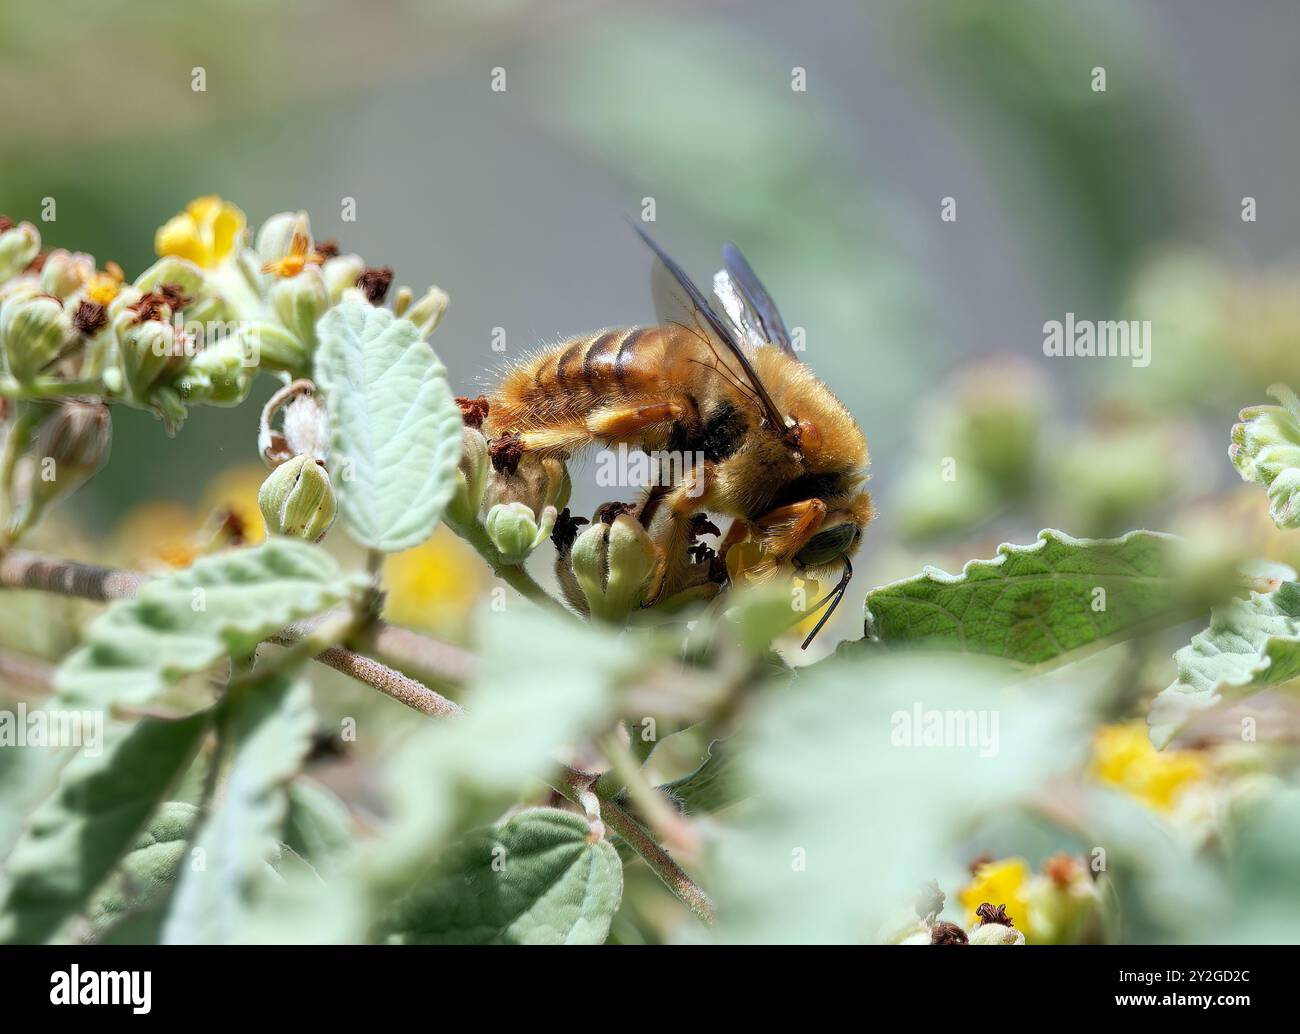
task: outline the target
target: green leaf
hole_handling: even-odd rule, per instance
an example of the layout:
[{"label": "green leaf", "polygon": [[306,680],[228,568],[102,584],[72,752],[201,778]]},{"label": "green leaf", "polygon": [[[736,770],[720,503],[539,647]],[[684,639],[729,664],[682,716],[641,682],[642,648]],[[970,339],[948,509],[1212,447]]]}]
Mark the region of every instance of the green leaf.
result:
[{"label": "green leaf", "polygon": [[318,870],[331,868],[336,858],[350,846],[352,841],[352,822],[347,806],[328,788],[310,779],[300,778],[293,781],[288,788],[288,811],[283,838],[284,844]]},{"label": "green leaf", "polygon": [[989,659],[930,654],[867,654],[821,662],[761,694],[728,745],[736,755],[734,776],[747,804],[713,821],[726,831],[716,839],[710,860],[714,878],[705,882],[718,898],[718,936],[750,943],[850,943],[873,939],[887,917],[912,900],[923,881],[937,875],[946,890],[959,887],[971,852],[971,835],[984,821],[1016,811],[1055,775],[1069,773],[1084,759],[1093,718],[1090,707],[1114,673],[1110,658],[1102,656],[1025,679],[1023,672]]},{"label": "green leaf", "polygon": [[1300,584],[1287,581],[1271,594],[1251,593],[1248,599],[1235,599],[1213,610],[1210,626],[1175,653],[1179,677],[1155,698],[1149,716],[1152,742],[1163,749],[1186,723],[1203,711],[1250,694],[1269,684],[1275,684],[1300,676]]},{"label": "green leaf", "polygon": [[957,576],[929,567],[920,575],[872,590],[866,597],[867,634],[886,646],[919,645],[993,656],[1028,665],[1041,664],[1095,643],[1130,637],[1180,614],[1178,585],[1171,571],[1172,537],[1150,531],[1133,531],[1118,539],[1075,539],[1054,530],[1043,530],[1034,545],[1001,545],[995,560],[971,560]]},{"label": "green leaf", "polygon": [[622,866],[614,847],[605,839],[594,839],[589,823],[576,814],[549,808],[530,809],[492,828],[470,835],[426,885],[419,887],[399,907],[394,940],[405,943],[508,944],[596,944],[604,942],[622,896]]},{"label": "green leaf", "polygon": [[663,784],[659,788],[674,801],[685,814],[705,813],[719,810],[742,799],[744,795],[735,784],[735,753],[725,741],[716,741],[709,746],[707,753],[695,770],[676,780]]},{"label": "green leaf", "polygon": [[223,797],[197,837],[195,860],[182,876],[163,932],[166,943],[235,943],[241,940],[249,912],[254,910],[260,882],[272,877],[269,866],[279,855],[279,836],[288,810],[286,786],[299,769],[310,748],[315,721],[307,682],[276,673],[245,686],[232,716],[228,734],[235,745]]},{"label": "green leaf", "polygon": [[342,510],[354,538],[371,549],[395,552],[418,545],[431,536],[455,487],[462,437],[462,418],[449,387],[445,368],[410,321],[395,318],[391,312],[360,302],[345,301],[324,316],[317,327],[321,342],[315,358],[316,379],[322,388],[333,431],[332,449],[343,464],[338,484]]},{"label": "green leaf", "polygon": [[77,754],[64,769],[56,793],[39,807],[7,862],[4,886],[0,890],[0,941],[30,943],[45,941],[58,934],[67,920],[79,911],[136,839],[152,814],[193,757],[210,718],[206,712],[178,720],[145,719],[129,727],[114,724],[105,730],[105,747],[99,755]]},{"label": "green leaf", "polygon": [[111,935],[114,941],[126,925],[148,918],[150,926],[157,928],[161,920],[161,912],[157,907],[168,895],[175,883],[179,868],[197,821],[198,810],[194,805],[178,801],[163,804],[137,839],[133,848],[122,860],[116,872],[97,894],[87,913],[92,929],[92,940],[99,941]]},{"label": "green leaf", "polygon": [[386,893],[402,889],[427,868],[430,858],[471,829],[493,820],[554,771],[562,747],[604,728],[613,718],[613,689],[637,671],[641,663],[627,638],[603,626],[588,625],[539,609],[516,608],[484,618],[484,633],[491,636],[474,681],[464,698],[467,714],[453,722],[426,723],[400,750],[390,766],[387,783],[391,820],[383,836],[369,844],[369,879]]},{"label": "green leaf", "polygon": [[350,597],[361,588],[362,579],[342,574],[333,558],[318,547],[278,536],[255,548],[238,550],[198,560],[191,568],[145,583],[135,598],[114,603],[88,627],[85,643],[60,666],[55,684],[66,699],[102,706],[143,704],[187,674],[204,671],[227,657],[249,653],[265,638],[299,618],[316,614]]}]

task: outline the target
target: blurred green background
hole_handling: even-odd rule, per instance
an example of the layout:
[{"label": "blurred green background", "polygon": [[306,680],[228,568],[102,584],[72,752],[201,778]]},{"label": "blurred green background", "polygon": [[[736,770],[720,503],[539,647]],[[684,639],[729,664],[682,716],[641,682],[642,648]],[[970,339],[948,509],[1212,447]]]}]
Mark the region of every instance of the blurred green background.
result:
[{"label": "blurred green background", "polygon": [[[194,196],[217,192],[243,207],[253,225],[283,208],[308,209],[317,238],[334,237],[417,288],[435,282],[450,292],[452,308],[433,341],[461,392],[476,393],[500,364],[532,346],[598,327],[652,321],[646,255],[624,222],[654,197],[657,235],[702,283],[712,275],[722,240],[737,240],[807,341],[806,357],[853,409],[871,442],[879,522],[867,542],[878,558],[837,620],[851,636],[866,586],[917,569],[896,543],[942,563],[952,542],[1026,540],[1049,518],[1076,535],[1167,520],[1169,503],[1220,491],[1233,477],[1223,453],[1234,413],[1298,362],[1291,173],[1300,157],[1292,47],[1300,12],[1293,4],[1148,1],[1121,4],[898,2],[624,4],[489,2],[61,2],[0,10],[0,212],[37,221],[46,242],[117,260],[132,278],[152,260],[152,231]],[[175,443],[149,415],[118,407],[112,462],[72,503],[85,529],[105,534],[148,499],[193,504],[223,469],[255,461],[254,404],[235,410],[198,409]],[[1153,366],[1043,357],[1042,324],[1069,311],[1095,319],[1153,319]],[[954,456],[976,474],[951,486],[939,479],[939,459]],[[987,422],[1020,429],[1005,441],[987,441]],[[578,473],[578,509],[601,500]],[[38,222],[44,197],[57,199],[57,221]],[[1258,221],[1240,219],[1245,195],[1257,198]],[[356,199],[356,222],[341,221],[343,198]],[[940,219],[943,198],[956,200],[956,222]],[[505,356],[490,349],[496,327],[506,331]],[[996,363],[962,374],[958,367],[990,355]],[[1091,89],[1095,67],[1105,68],[1106,92]],[[505,69],[506,90],[490,88],[495,68]],[[190,89],[201,66],[207,90]]]}]

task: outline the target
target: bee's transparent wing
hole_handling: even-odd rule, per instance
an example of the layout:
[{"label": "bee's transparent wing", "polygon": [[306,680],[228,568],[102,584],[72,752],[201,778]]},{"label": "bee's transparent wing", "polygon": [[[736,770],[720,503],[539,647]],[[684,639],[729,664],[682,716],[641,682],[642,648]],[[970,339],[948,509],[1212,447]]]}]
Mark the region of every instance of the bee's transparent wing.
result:
[{"label": "bee's transparent wing", "polygon": [[751,349],[767,344],[767,340],[761,328],[761,323],[753,309],[748,305],[742,293],[726,269],[715,273],[713,284],[713,291],[721,306],[726,317],[738,339]]},{"label": "bee's transparent wing", "polygon": [[634,223],[634,228],[656,256],[651,275],[651,288],[656,311],[661,321],[666,324],[676,324],[693,329],[705,336],[713,347],[715,355],[731,372],[746,381],[774,428],[779,429],[786,427],[786,421],[751,364],[741,338],[732,325],[711,306],[705,296],[675,261],[667,255],[642,227]]},{"label": "bee's transparent wing", "polygon": [[[747,309],[755,316],[763,343],[775,344],[794,358],[795,353],[789,332],[776,304],[735,243],[727,242],[723,248],[724,265],[729,280]],[[715,277],[715,292],[717,288],[717,281]]]}]

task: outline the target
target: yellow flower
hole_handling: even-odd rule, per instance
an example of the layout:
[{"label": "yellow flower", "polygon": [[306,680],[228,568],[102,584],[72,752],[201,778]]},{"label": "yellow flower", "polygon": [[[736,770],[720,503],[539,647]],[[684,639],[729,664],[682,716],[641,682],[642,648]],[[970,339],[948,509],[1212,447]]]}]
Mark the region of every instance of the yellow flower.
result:
[{"label": "yellow flower", "polygon": [[117,530],[116,540],[129,562],[155,567],[160,564],[172,568],[187,567],[200,556],[231,544],[236,529],[243,544],[257,544],[265,538],[265,525],[257,501],[257,494],[266,471],[260,464],[247,464],[222,472],[208,488],[195,509],[180,502],[155,502],[143,504],[129,513]]},{"label": "yellow flower", "polygon": [[96,302],[106,307],[110,305],[117,296],[120,291],[124,278],[123,272],[118,264],[110,261],[106,265],[104,271],[95,272],[87,281],[85,287],[86,296],[92,301]]},{"label": "yellow flower", "polygon": [[1122,724],[1102,726],[1094,736],[1092,770],[1093,776],[1103,783],[1120,788],[1156,811],[1168,813],[1172,811],[1182,793],[1194,784],[1205,779],[1210,769],[1202,755],[1195,751],[1179,750],[1157,751],[1150,741],[1146,723],[1140,720]]},{"label": "yellow flower", "polygon": [[977,920],[976,909],[986,901],[994,906],[1005,905],[1007,915],[1031,944],[1033,939],[1026,893],[1029,886],[1031,870],[1024,858],[1013,857],[980,864],[974,871],[971,882],[960,891],[959,898],[966,915],[966,925],[971,927]]},{"label": "yellow flower", "polygon": [[187,205],[185,211],[175,216],[156,232],[155,249],[160,256],[174,255],[191,261],[202,268],[210,269],[220,265],[234,253],[242,241],[246,225],[245,215],[239,208],[215,195],[195,199]]},{"label": "yellow flower", "polygon": [[440,527],[433,537],[420,546],[390,556],[385,563],[384,582],[386,591],[385,618],[402,625],[435,631],[454,630],[464,619],[476,601],[483,583],[484,571],[476,555],[445,527]]},{"label": "yellow flower", "polygon": [[292,237],[289,253],[280,259],[269,262],[261,267],[261,272],[275,275],[281,278],[288,278],[298,275],[309,264],[320,265],[324,257],[310,248],[310,239],[305,232],[295,231]]}]

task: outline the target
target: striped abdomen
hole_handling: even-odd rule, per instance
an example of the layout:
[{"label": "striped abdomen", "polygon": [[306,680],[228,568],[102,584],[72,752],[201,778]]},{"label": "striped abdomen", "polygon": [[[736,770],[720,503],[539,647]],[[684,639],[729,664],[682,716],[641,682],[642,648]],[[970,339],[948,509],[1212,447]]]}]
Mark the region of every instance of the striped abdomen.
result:
[{"label": "striped abdomen", "polygon": [[657,398],[686,393],[692,363],[703,345],[692,333],[675,326],[641,328],[621,328],[575,338],[544,351],[508,371],[490,400],[489,423],[494,430],[524,430],[578,417],[594,409],[640,398]]}]

